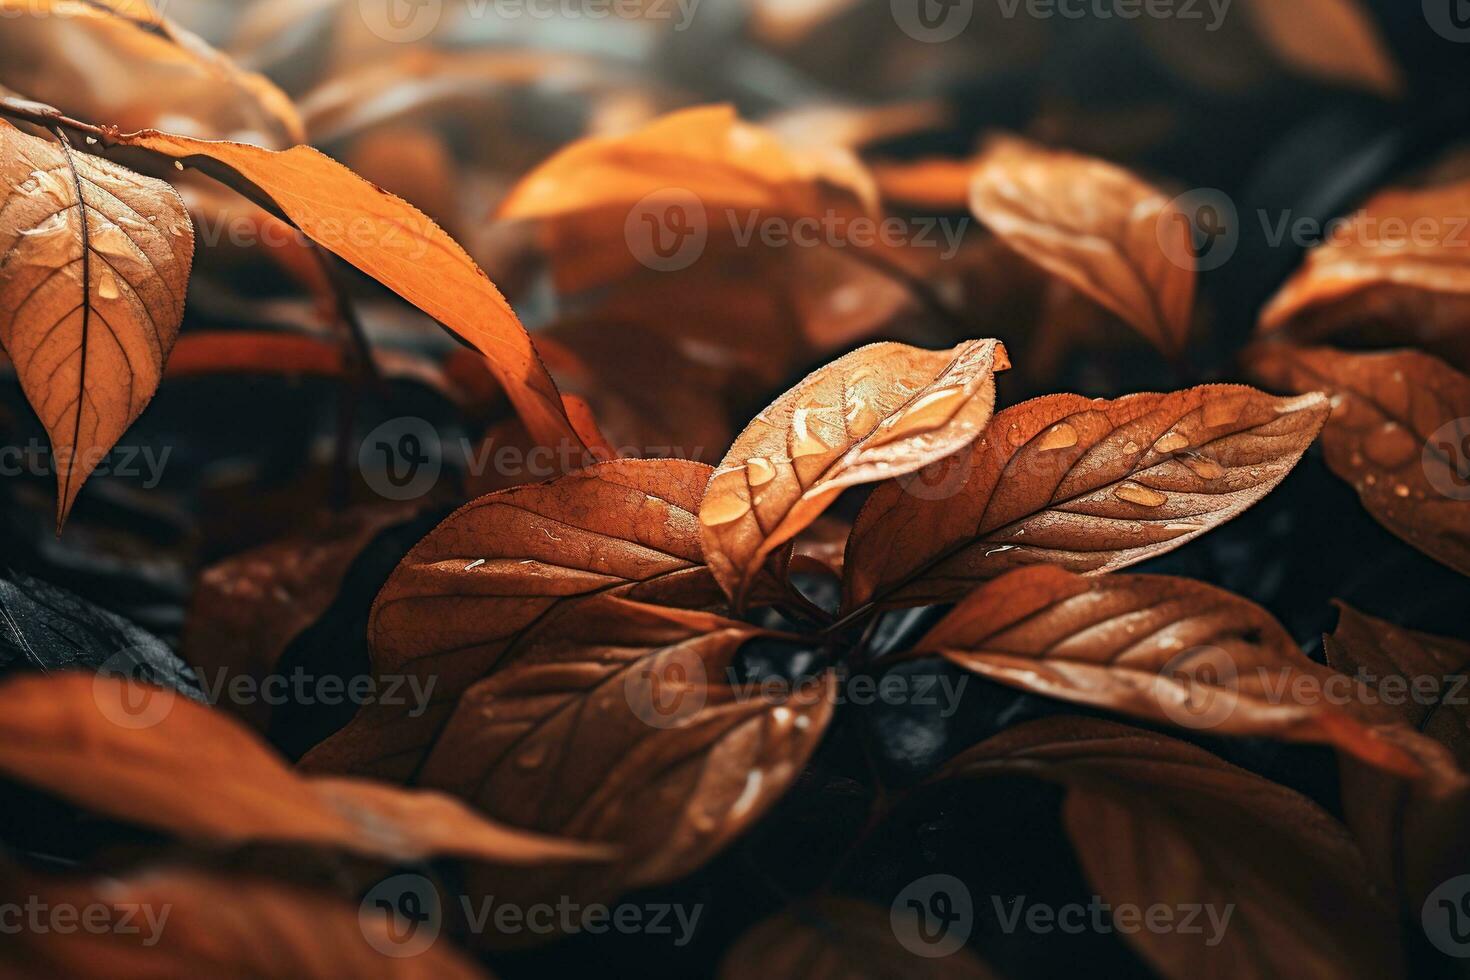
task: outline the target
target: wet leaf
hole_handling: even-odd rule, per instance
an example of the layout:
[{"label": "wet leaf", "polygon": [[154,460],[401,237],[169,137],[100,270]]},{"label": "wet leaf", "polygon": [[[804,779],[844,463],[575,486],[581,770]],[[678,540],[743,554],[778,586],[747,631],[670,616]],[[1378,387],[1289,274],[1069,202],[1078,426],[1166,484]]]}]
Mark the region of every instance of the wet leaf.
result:
[{"label": "wet leaf", "polygon": [[890,342],[863,347],[819,369],[763,410],[738,437],[712,477],[699,511],[707,562],[737,609],[743,606],[768,557],[814,521],[844,489],[913,472],[971,443],[990,420],[995,398],[994,372],[1010,367],[1004,347],[993,340],[967,342],[949,351],[929,351]]},{"label": "wet leaf", "polygon": [[1226,924],[1218,929],[1137,929],[1123,936],[1161,975],[1172,978],[1269,978],[1287,974],[1316,977],[1393,977],[1402,975],[1393,916],[1374,896],[1361,855],[1343,826],[1301,794],[1226,763],[1185,742],[1111,722],[1074,718],[1051,718],[1018,726],[966,751],[947,765],[942,775],[960,779],[1015,772],[1066,786],[1063,819],[1088,880],[1106,903],[1204,907]]},{"label": "wet leaf", "polygon": [[847,556],[846,606],[854,608],[873,601],[906,605],[958,600],[975,584],[1021,565],[1048,563],[1089,574],[1113,571],[1169,551],[1230,520],[1270,492],[1287,475],[1319,431],[1329,411],[1325,396],[1276,398],[1242,385],[1209,385],[1169,394],[1136,394],[1109,401],[1072,395],[1050,395],[1000,411],[975,445],[907,479],[885,483],[876,489],[856,521]]},{"label": "wet leaf", "polygon": [[1273,0],[1248,0],[1246,10],[1257,30],[1282,60],[1302,73],[1328,81],[1365,89],[1385,97],[1402,95],[1404,84],[1403,75],[1380,35],[1366,6],[1359,0],[1301,0],[1291,3],[1280,3]]},{"label": "wet leaf", "polygon": [[1015,250],[1121,317],[1168,356],[1178,355],[1186,341],[1193,312],[1196,276],[1190,220],[1165,194],[1122,169],[1099,160],[1048,149],[1013,138],[993,140],[976,163],[970,189],[970,207],[976,217]]},{"label": "wet leaf", "polygon": [[986,678],[1036,694],[1119,712],[1155,723],[1215,734],[1256,735],[1331,744],[1370,763],[1410,773],[1418,771],[1417,763],[1333,698],[1355,701],[1352,680],[1307,659],[1280,623],[1254,603],[1202,582],[1165,576],[1119,575],[1089,578],[1048,565],[1011,572],[970,594],[915,646],[915,654],[935,653]]},{"label": "wet leaf", "polygon": [[28,135],[0,120],[0,170],[6,190],[0,218],[0,341],[13,361],[27,397],[51,440],[58,486],[56,520],[59,531],[84,482],[151,400],[180,327],[194,246],[193,226],[178,195],[166,184],[58,143]]},{"label": "wet leaf", "polygon": [[1470,574],[1470,378],[1433,357],[1413,351],[1356,354],[1329,349],[1265,345],[1246,355],[1252,371],[1264,384],[1290,390],[1326,390],[1333,396],[1333,411],[1322,436],[1327,462],[1335,474],[1353,486],[1368,511],[1388,530],[1426,554],[1463,573]]}]

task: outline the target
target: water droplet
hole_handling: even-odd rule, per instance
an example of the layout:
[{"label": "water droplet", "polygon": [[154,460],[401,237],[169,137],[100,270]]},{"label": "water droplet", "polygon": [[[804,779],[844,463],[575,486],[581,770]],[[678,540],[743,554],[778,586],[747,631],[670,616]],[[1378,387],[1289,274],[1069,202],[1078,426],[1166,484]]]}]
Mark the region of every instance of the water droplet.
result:
[{"label": "water droplet", "polygon": [[533,769],[539,767],[545,759],[546,751],[544,745],[537,745],[529,748],[520,753],[516,759],[516,765],[522,769]]},{"label": "water droplet", "polygon": [[1018,423],[1012,423],[1008,433],[1008,439],[1012,446],[1018,447],[1025,444],[1027,437],[1022,429],[1021,430]]},{"label": "water droplet", "polygon": [[831,447],[811,430],[814,421],[811,417],[815,409],[809,408],[799,408],[793,413],[792,422],[793,443],[791,453],[793,459],[825,454],[831,451]]},{"label": "water droplet", "polygon": [[1236,422],[1240,417],[1245,401],[1244,396],[1225,399],[1207,399],[1203,408],[1203,421],[1205,425],[1212,428],[1225,426]]},{"label": "water droplet", "polygon": [[1407,498],[1410,494],[1410,490],[1408,486],[1404,484],[1397,484],[1394,488],[1395,495],[1401,498]]},{"label": "water droplet", "polygon": [[1075,428],[1070,424],[1063,422],[1055,425],[1045,432],[1037,444],[1037,449],[1043,452],[1060,450],[1075,447],[1078,441],[1078,434]]},{"label": "water droplet", "polygon": [[29,193],[43,195],[52,199],[57,206],[66,207],[75,204],[75,189],[72,183],[56,172],[36,170],[31,173],[36,185]]},{"label": "water droplet", "polygon": [[174,160],[174,166],[178,171],[182,171],[185,169],[183,163],[178,160]]},{"label": "water droplet", "polygon": [[465,566],[465,571],[470,571],[486,563],[486,559],[480,558]]},{"label": "water droplet", "polygon": [[1132,483],[1124,483],[1115,489],[1114,494],[1118,499],[1145,507],[1158,507],[1167,501],[1167,495],[1156,490]]},{"label": "water droplet", "polygon": [[1404,427],[1392,422],[1387,422],[1367,434],[1363,442],[1363,453],[1381,468],[1392,470],[1401,467],[1419,456],[1420,450],[1418,442]]},{"label": "water droplet", "polygon": [[1190,439],[1184,434],[1177,432],[1169,432],[1156,441],[1153,448],[1160,453],[1170,453],[1186,448],[1190,445]]},{"label": "water droplet", "polygon": [[1165,527],[1166,530],[1174,532],[1190,532],[1200,530],[1205,526],[1203,524],[1187,522],[1168,523]]},{"label": "water droplet", "polygon": [[97,290],[99,297],[105,300],[117,299],[119,295],[118,283],[114,277],[108,270],[99,270]]},{"label": "water droplet", "polygon": [[131,262],[137,258],[137,249],[121,227],[108,221],[103,220],[91,223],[89,230],[89,245],[99,253],[111,257]]},{"label": "water droplet", "polygon": [[1124,447],[1124,452],[1127,454],[1136,454],[1139,450],[1139,444],[1135,441],[1129,440]]},{"label": "water droplet", "polygon": [[746,467],[747,482],[753,487],[760,487],[770,482],[776,475],[776,467],[770,460],[763,457],[755,457],[747,460]]},{"label": "water droplet", "polygon": [[1185,465],[1197,476],[1202,479],[1211,480],[1217,479],[1224,475],[1224,469],[1217,461],[1196,455],[1189,455],[1181,458]]},{"label": "water droplet", "polygon": [[21,231],[26,239],[26,259],[29,263],[50,268],[60,268],[80,256],[80,241],[71,230],[68,213],[62,212],[53,215],[40,225]]},{"label": "water droplet", "polygon": [[810,727],[811,719],[809,716],[803,714],[796,717],[793,724],[797,730],[804,731]]},{"label": "water droplet", "polygon": [[707,496],[700,509],[700,520],[706,527],[715,527],[730,523],[743,517],[750,511],[750,503],[731,491],[715,489],[713,493]]},{"label": "water droplet", "polygon": [[752,808],[759,796],[763,780],[763,773],[759,770],[750,770],[747,774],[746,782],[740,795],[731,806],[729,812],[732,819],[742,816]]}]

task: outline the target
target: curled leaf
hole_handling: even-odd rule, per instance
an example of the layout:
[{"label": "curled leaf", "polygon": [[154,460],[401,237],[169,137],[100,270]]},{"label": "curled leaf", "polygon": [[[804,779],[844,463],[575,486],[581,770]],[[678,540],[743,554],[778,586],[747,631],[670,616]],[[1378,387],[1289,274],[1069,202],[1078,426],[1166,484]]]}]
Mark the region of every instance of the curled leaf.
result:
[{"label": "curled leaf", "polygon": [[57,527],[61,528],[85,480],[144,409],[156,391],[181,323],[194,246],[193,226],[178,195],[167,184],[57,143],[31,136],[0,119],[0,176],[6,189],[0,209],[0,341],[14,363],[23,388],[51,440],[58,484]]},{"label": "curled leaf", "polygon": [[994,372],[1010,367],[1004,346],[993,340],[967,342],[949,351],[929,351],[894,343],[880,343],[859,349],[820,368],[761,412],[736,440],[711,479],[699,511],[706,561],[738,609],[745,603],[769,556],[811,524],[846,488],[911,473],[970,444],[990,420],[995,398]]},{"label": "curled leaf", "polygon": [[860,514],[848,547],[846,595],[848,607],[873,602],[916,604],[958,600],[975,584],[1021,565],[1049,563],[1089,574],[1113,571],[1169,551],[1234,518],[1273,489],[1293,467],[1326,420],[1329,403],[1320,394],[1278,399],[1243,385],[1209,385],[1168,394],[1138,394],[1112,400],[1053,394],[1000,411],[975,445],[910,478],[878,486]]}]

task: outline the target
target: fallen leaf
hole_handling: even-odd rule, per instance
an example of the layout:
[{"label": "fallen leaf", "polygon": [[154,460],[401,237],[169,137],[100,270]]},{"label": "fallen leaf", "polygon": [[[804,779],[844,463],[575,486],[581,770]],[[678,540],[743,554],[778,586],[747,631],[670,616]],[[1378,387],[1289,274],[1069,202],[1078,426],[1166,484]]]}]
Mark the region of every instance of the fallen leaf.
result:
[{"label": "fallen leaf", "polygon": [[902,946],[895,936],[891,913],[865,902],[838,896],[828,896],[799,904],[754,926],[726,952],[718,975],[721,980],[761,980],[770,976],[802,977],[806,980],[887,980],[896,976],[919,980],[988,980],[996,975],[967,948],[946,956],[923,957]]},{"label": "fallen leaf", "polygon": [[6,186],[0,229],[0,340],[15,365],[24,392],[50,437],[58,487],[56,518],[58,533],[85,481],[153,397],[181,323],[194,245],[193,227],[179,196],[165,183],[135,174],[113,163],[25,133],[0,120],[0,173]]},{"label": "fallen leaf", "polygon": [[1117,570],[1176,548],[1242,513],[1286,478],[1329,414],[1327,399],[1319,394],[1279,399],[1240,385],[1208,385],[1169,394],[1139,394],[1108,401],[1063,394],[1042,397],[998,412],[983,437],[969,448],[905,480],[880,484],[860,513],[847,551],[846,607],[854,608],[872,602],[909,605],[959,600],[977,583],[1021,565],[1048,563],[1091,574]]},{"label": "fallen leaf", "polygon": [[976,778],[1012,772],[1064,785],[1063,822],[1089,882],[1110,905],[1199,907],[1230,918],[1221,928],[1125,930],[1124,939],[1161,975],[1171,978],[1270,978],[1282,976],[1381,978],[1402,975],[1393,916],[1374,895],[1361,855],[1344,827],[1304,796],[1225,762],[1193,745],[1149,732],[1098,720],[1058,717],[1020,725],[966,751],[944,767],[944,778]]},{"label": "fallen leaf", "polygon": [[975,160],[935,157],[911,161],[874,164],[872,171],[882,199],[938,211],[965,211],[969,205],[972,181],[977,169]]},{"label": "fallen leaf", "polygon": [[25,676],[0,684],[0,773],[105,816],[162,830],[176,836],[218,844],[275,843],[316,846],[402,863],[441,855],[521,865],[604,859],[607,850],[492,824],[448,796],[357,780],[301,777],[252,734],[223,713],[160,688],[123,678],[67,672],[51,676]]},{"label": "fallen leaf", "polygon": [[916,645],[913,655],[937,654],[985,678],[1035,694],[1126,714],[1152,722],[1215,734],[1258,735],[1329,744],[1370,763],[1413,775],[1418,763],[1333,699],[1354,696],[1353,680],[1309,660],[1271,614],[1245,599],[1199,581],[1165,576],[1117,575],[1089,578],[1052,566],[1019,569],[984,585],[961,602]]},{"label": "fallen leaf", "polygon": [[1460,692],[1470,667],[1470,643],[1404,629],[1337,603],[1340,614],[1336,631],[1325,639],[1327,658],[1332,667],[1362,680],[1372,691],[1376,700],[1414,730],[1445,745],[1459,769],[1439,776],[1445,782],[1459,784],[1452,794],[1430,794],[1423,785],[1408,783],[1360,766],[1344,763],[1340,781],[1345,819],[1359,839],[1378,880],[1417,911],[1433,888],[1470,864],[1463,831],[1470,819],[1470,712]]},{"label": "fallen leaf", "polygon": [[1008,245],[1127,321],[1166,355],[1177,356],[1184,346],[1192,319],[1196,280],[1192,231],[1189,219],[1165,194],[1122,169],[1099,160],[1044,148],[1015,138],[993,139],[976,163],[970,187],[970,206],[975,216]]},{"label": "fallen leaf", "polygon": [[1387,529],[1422,552],[1462,573],[1470,574],[1470,378],[1433,357],[1413,351],[1354,354],[1331,349],[1262,345],[1246,353],[1249,368],[1264,384],[1290,390],[1325,390],[1333,396],[1333,409],[1322,438],[1327,462],[1334,473],[1354,487],[1367,510]]},{"label": "fallen leaf", "polygon": [[820,368],[761,412],[735,441],[711,479],[699,512],[706,560],[737,610],[743,607],[768,557],[812,523],[844,489],[910,473],[971,443],[990,420],[995,398],[994,372],[1010,367],[1003,345],[987,340],[966,342],[949,351],[930,351],[895,343],[880,343],[859,349]]},{"label": "fallen leaf", "polygon": [[482,497],[451,515],[407,554],[376,599],[368,626],[374,672],[379,676],[432,678],[435,685],[428,711],[413,717],[406,706],[367,705],[346,728],[304,756],[301,764],[315,771],[368,774],[405,781],[417,771],[463,691],[490,673],[538,623],[559,605],[603,594],[698,609],[716,604],[721,596],[703,563],[696,513],[710,467],[683,460],[628,460],[604,463],[550,482],[519,487]]},{"label": "fallen leaf", "polygon": [[1402,96],[1405,83],[1401,70],[1382,39],[1367,8],[1358,0],[1297,0],[1289,4],[1275,0],[1249,0],[1246,9],[1256,29],[1286,64],[1305,74],[1328,81],[1364,89],[1384,97]]}]

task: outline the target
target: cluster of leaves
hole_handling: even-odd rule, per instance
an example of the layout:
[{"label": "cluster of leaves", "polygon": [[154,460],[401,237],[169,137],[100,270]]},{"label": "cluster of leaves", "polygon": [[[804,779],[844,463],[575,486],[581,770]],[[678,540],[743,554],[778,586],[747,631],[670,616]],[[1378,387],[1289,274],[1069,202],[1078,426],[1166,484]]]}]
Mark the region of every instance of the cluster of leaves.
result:
[{"label": "cluster of leaves", "polygon": [[[1190,218],[1159,184],[1097,157],[994,131],[972,153],[886,158],[880,143],[945,126],[935,104],[790,113],[760,123],[624,79],[593,97],[608,69],[583,56],[414,48],[378,62],[350,6],[262,4],[239,26],[240,52],[304,95],[295,99],[137,1],[88,0],[7,22],[0,52],[0,343],[56,461],[55,527],[85,508],[83,485],[168,380],[235,374],[330,377],[342,390],[334,461],[287,481],[287,502],[333,482],[334,513],[273,520],[274,541],[248,549],[214,540],[175,653],[131,623],[19,573],[0,589],[0,768],[16,809],[6,825],[5,892],[64,903],[176,905],[175,925],[155,949],[126,934],[22,934],[0,954],[32,973],[153,975],[229,965],[243,975],[479,975],[486,962],[513,973],[526,937],[446,923],[471,952],[441,943],[415,959],[376,955],[391,921],[359,916],[358,899],[400,867],[421,867],[446,892],[521,905],[610,902],[637,890],[691,887],[740,847],[819,825],[816,873],[769,889],[792,900],[716,927],[723,974],[881,976],[1025,973],[981,938],[946,960],[917,960],[894,940],[882,890],[853,868],[969,791],[1018,800],[1017,780],[1056,788],[1045,800],[1088,887],[1109,902],[1232,905],[1237,921],[1216,947],[1182,931],[1127,934],[1132,955],[1159,975],[1400,976],[1424,897],[1470,862],[1470,717],[1462,703],[1387,705],[1362,681],[1464,675],[1470,643],[1402,628],[1344,605],[1321,664],[1256,602],[1195,578],[1129,572],[1229,523],[1282,484],[1320,436],[1327,463],[1389,532],[1461,575],[1470,575],[1470,502],[1441,488],[1463,484],[1470,425],[1465,258],[1450,245],[1386,242],[1363,226],[1470,215],[1470,187],[1453,158],[1409,188],[1378,192],[1266,304],[1240,366],[1265,389],[1219,382],[1109,398],[1045,392],[1075,352],[1171,364],[1183,379],[1207,329]],[[482,445],[556,448],[563,474],[469,473],[419,502],[372,500],[347,472],[356,414],[405,415],[405,385],[427,391]],[[598,109],[579,132],[477,174],[495,188],[472,218],[448,148],[422,121],[489,90],[497,100],[548,77],[567,79]],[[1406,83],[1357,4],[1316,2],[1307,32],[1286,3],[1249,3],[1257,43],[1303,72],[1391,96]],[[947,261],[913,244],[751,250],[725,214],[797,219],[964,215],[978,222]],[[972,739],[898,730],[842,696],[858,678],[881,685],[919,670],[973,678],[1002,720]],[[343,717],[315,705],[208,704],[184,663],[206,678],[262,680],[294,670],[427,692],[426,702],[374,701]],[[676,273],[647,269],[628,239],[628,214],[672,188],[693,196],[709,236],[698,262]],[[1342,772],[1334,793],[1317,794],[1226,761],[1232,742],[1217,735],[1326,748]],[[272,248],[195,248],[196,231],[226,222],[283,235]],[[476,258],[533,310],[539,284],[558,298],[533,337]],[[753,29],[776,48],[814,30],[758,3]],[[130,85],[68,86],[110,67],[72,60],[93,49],[117,59]],[[308,137],[414,198],[418,208],[308,145]],[[618,447],[688,446],[677,458],[622,458]],[[233,285],[265,276],[297,305]],[[862,4],[823,10],[836,36]],[[187,291],[207,312],[181,335]],[[472,230],[493,203],[499,238]],[[462,345],[435,344],[436,321]]]}]

